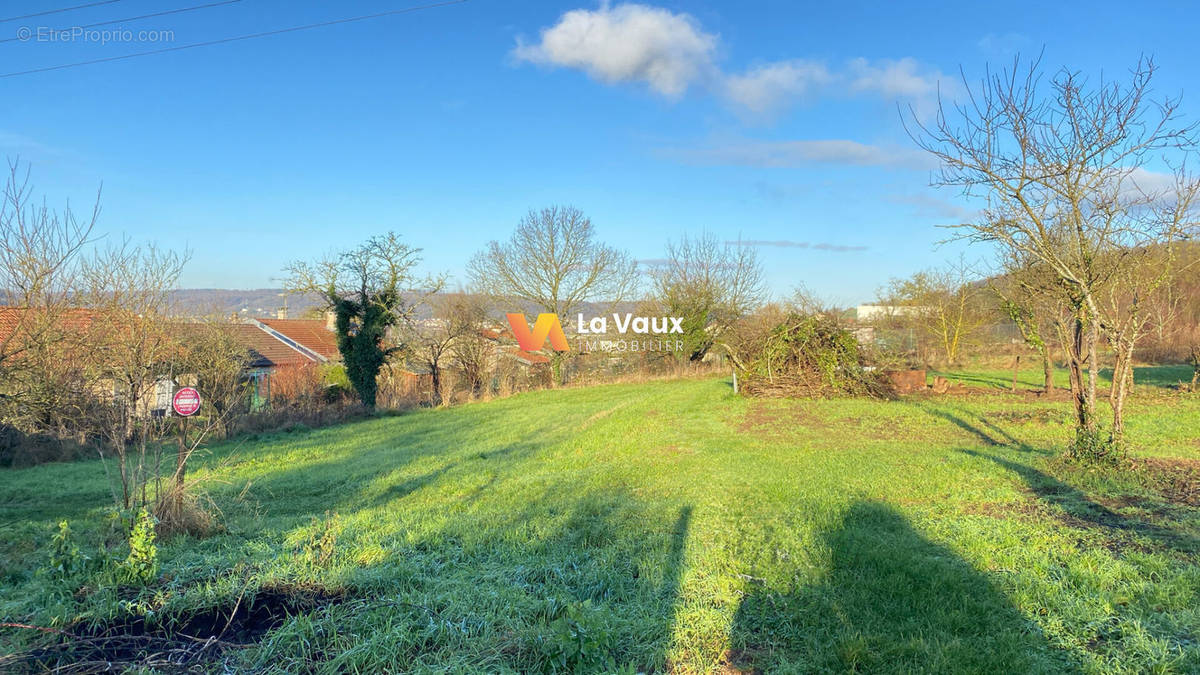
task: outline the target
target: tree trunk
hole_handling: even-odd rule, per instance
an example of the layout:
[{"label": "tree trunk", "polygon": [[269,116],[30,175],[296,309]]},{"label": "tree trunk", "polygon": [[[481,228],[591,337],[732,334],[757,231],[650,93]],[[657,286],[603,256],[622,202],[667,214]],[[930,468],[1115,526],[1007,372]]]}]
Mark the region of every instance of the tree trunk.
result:
[{"label": "tree trunk", "polygon": [[1090,435],[1095,436],[1097,425],[1095,416],[1099,371],[1099,356],[1098,351],[1100,340],[1100,328],[1098,318],[1099,314],[1096,310],[1093,302],[1089,300],[1088,304],[1087,321],[1086,345],[1088,356],[1088,382],[1086,394],[1087,409],[1088,413],[1084,430]]},{"label": "tree trunk", "polygon": [[1011,385],[1012,392],[1016,393],[1018,389],[1018,377],[1020,361],[1020,356],[1019,354],[1014,357],[1013,368],[1012,387]]},{"label": "tree trunk", "polygon": [[442,404],[440,369],[436,363],[430,363],[431,387],[431,403],[434,407]]},{"label": "tree trunk", "polygon": [[1117,342],[1117,352],[1114,364],[1113,383],[1110,395],[1110,400],[1113,416],[1110,438],[1114,449],[1118,449],[1122,446],[1124,429],[1123,416],[1123,410],[1129,389],[1129,384],[1131,380],[1132,346]]},{"label": "tree trunk", "polygon": [[1083,377],[1083,351],[1085,330],[1082,318],[1077,315],[1071,327],[1071,333],[1067,347],[1067,360],[1073,404],[1075,409],[1077,434],[1085,430],[1089,423],[1090,414],[1087,395]]},{"label": "tree trunk", "polygon": [[[1074,449],[1094,448],[1096,439],[1096,382],[1098,374],[1098,327],[1085,306],[1077,306],[1065,342],[1073,403],[1075,411],[1075,440]],[[1088,371],[1086,381],[1083,373],[1085,362]]]},{"label": "tree trunk", "polygon": [[1044,344],[1039,348],[1042,359],[1044,378],[1043,392],[1048,395],[1054,391],[1054,374],[1053,363],[1050,357],[1050,347]]}]

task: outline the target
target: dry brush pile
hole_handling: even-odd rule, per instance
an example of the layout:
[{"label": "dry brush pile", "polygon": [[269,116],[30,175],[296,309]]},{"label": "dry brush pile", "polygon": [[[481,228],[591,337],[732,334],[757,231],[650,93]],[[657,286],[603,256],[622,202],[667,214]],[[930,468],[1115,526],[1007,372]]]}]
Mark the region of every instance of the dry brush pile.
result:
[{"label": "dry brush pile", "polygon": [[878,370],[872,367],[869,358],[852,333],[840,325],[836,318],[823,314],[804,315],[790,312],[772,319],[771,315],[754,317],[738,326],[726,347],[735,365],[740,391],[751,396],[809,398],[830,398],[848,396],[888,397],[891,393],[891,386]]}]

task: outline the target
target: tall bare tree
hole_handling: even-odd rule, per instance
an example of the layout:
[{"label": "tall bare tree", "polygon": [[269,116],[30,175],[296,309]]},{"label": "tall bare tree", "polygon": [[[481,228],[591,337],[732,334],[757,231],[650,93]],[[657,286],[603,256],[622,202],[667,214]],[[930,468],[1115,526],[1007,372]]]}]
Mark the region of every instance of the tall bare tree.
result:
[{"label": "tall bare tree", "polygon": [[712,233],[707,232],[695,237],[686,237],[668,243],[665,258],[651,269],[656,298],[668,315],[683,318],[684,333],[682,337],[687,356],[694,361],[702,360],[732,324],[762,303],[765,293],[761,264],[754,248],[735,242],[724,242]]},{"label": "tall bare tree", "polygon": [[29,167],[10,159],[0,202],[0,307],[4,328],[0,330],[0,393],[5,394],[0,419],[26,431],[51,431],[61,435],[79,430],[88,388],[79,359],[69,356],[79,350],[78,314],[80,253],[89,243],[99,212],[99,194],[89,216],[78,218],[67,203],[60,211],[34,200]]},{"label": "tall bare tree", "polygon": [[[68,202],[60,211],[50,208],[45,201],[34,203],[29,167],[10,159],[0,204],[0,305],[11,305],[29,310],[17,321],[38,322],[48,314],[71,306],[77,291],[79,254],[89,242],[100,212],[99,194],[90,215],[81,219],[75,215]],[[0,336],[0,363],[12,354],[10,341]],[[12,335],[28,337],[36,328],[30,326]]]},{"label": "tall bare tree", "polygon": [[[436,296],[429,301],[433,315],[432,320],[416,328],[412,343],[412,350],[417,361],[429,371],[431,382],[431,403],[439,406],[443,401],[443,388],[444,370],[448,361],[455,361],[457,352],[464,349],[470,351],[472,347],[469,342],[480,334],[482,317],[473,298],[463,293],[456,293]],[[473,391],[476,385],[472,382]]]},{"label": "tall bare tree", "polygon": [[[1149,168],[1166,153],[1179,165],[1196,147],[1195,125],[1180,121],[1179,99],[1150,100],[1154,65],[1148,60],[1139,61],[1127,82],[1104,80],[1094,84],[1078,71],[1064,69],[1044,83],[1038,60],[1024,67],[1015,59],[1012,67],[986,76],[978,85],[967,84],[966,104],[941,105],[933,122],[926,124],[913,117],[909,124],[916,142],[940,161],[941,170],[935,182],[987,200],[980,218],[959,228],[960,237],[993,245],[1003,252],[1014,252],[1045,266],[1055,275],[1074,315],[1068,357],[1076,416],[1076,438],[1072,451],[1076,456],[1107,457],[1122,443],[1124,397],[1112,397],[1113,423],[1106,437],[1098,426],[1096,404],[1102,336],[1118,350],[1118,371],[1127,369],[1141,331],[1128,329],[1140,311],[1138,303],[1105,304],[1105,297],[1147,259],[1142,252],[1153,246],[1169,246],[1195,228],[1193,198],[1199,188],[1196,179],[1179,169],[1168,186],[1159,186]],[[1157,287],[1166,281],[1160,274],[1148,287]],[[1079,364],[1086,364],[1086,378]]]},{"label": "tall bare tree", "polygon": [[460,294],[454,310],[464,328],[470,326],[458,338],[450,355],[452,365],[461,372],[469,387],[472,396],[477,396],[482,393],[490,371],[494,367],[497,348],[497,342],[486,334],[490,329],[488,318],[488,307],[485,299],[476,294]]},{"label": "tall bare tree", "polygon": [[152,246],[136,246],[128,241],[99,249],[83,262],[82,275],[87,291],[83,298],[91,312],[86,337],[90,348],[88,354],[98,382],[106,384],[102,393],[107,403],[98,419],[100,433],[117,459],[120,494],[116,499],[124,508],[148,504],[157,494],[161,472],[161,441],[171,430],[170,418],[164,414],[182,356],[182,344],[170,326],[172,295],[188,256]]},{"label": "tall bare tree", "polygon": [[[514,310],[530,307],[542,312],[557,314],[564,323],[586,302],[617,303],[629,297],[636,285],[636,264],[627,253],[606,245],[597,239],[592,222],[578,208],[554,206],[529,213],[520,220],[512,236],[506,242],[492,241],[470,261],[468,269],[473,283],[481,290]],[[563,378],[562,355],[555,353],[553,362],[559,381]]]}]

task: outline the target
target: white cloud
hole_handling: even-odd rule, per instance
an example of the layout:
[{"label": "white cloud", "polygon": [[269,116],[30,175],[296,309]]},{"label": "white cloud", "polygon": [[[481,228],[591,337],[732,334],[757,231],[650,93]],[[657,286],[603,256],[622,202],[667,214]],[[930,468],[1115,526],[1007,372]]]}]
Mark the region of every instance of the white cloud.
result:
[{"label": "white cloud", "polygon": [[664,154],[693,164],[737,165],[770,168],[793,168],[810,164],[834,164],[928,169],[936,164],[926,152],[906,148],[871,145],[849,140],[832,139],[826,140],[765,141],[744,140],[700,149],[664,150]]},{"label": "white cloud", "polygon": [[1173,194],[1178,187],[1176,174],[1170,173],[1155,172],[1140,167],[1136,167],[1123,174],[1122,179],[1122,188],[1130,194],[1126,196],[1141,196],[1160,197],[1167,194]]},{"label": "white cloud", "polygon": [[698,80],[709,77],[713,68],[713,55],[718,43],[717,36],[704,32],[691,16],[643,5],[623,4],[612,7],[605,5],[595,10],[575,10],[564,13],[558,23],[543,30],[539,44],[527,45],[519,42],[512,54],[516,59],[533,63],[579,69],[604,82],[642,82],[661,95],[676,99]]},{"label": "white cloud", "polygon": [[731,101],[755,113],[769,113],[796,99],[811,95],[818,88],[830,83],[835,77],[823,63],[803,60],[790,60],[757,66],[740,75],[727,75],[724,80],[724,94]]},{"label": "white cloud", "polygon": [[915,215],[922,217],[943,218],[962,222],[977,217],[979,211],[924,193],[891,195],[886,198],[893,203],[909,205],[913,207]]},{"label": "white cloud", "polygon": [[924,67],[911,57],[894,60],[882,60],[874,63],[862,58],[850,60],[847,71],[850,91],[857,93],[876,94],[886,99],[909,102],[918,110],[929,110],[936,102],[940,91],[951,95],[957,88],[957,81],[943,74],[938,70]]},{"label": "white cloud", "polygon": [[693,16],[643,4],[603,4],[596,9],[578,9],[565,12],[555,24],[542,30],[538,41],[530,45],[520,39],[510,55],[517,61],[579,70],[604,83],[642,83],[659,95],[678,100],[690,87],[700,86],[742,110],[761,115],[777,112],[788,104],[822,95],[870,95],[911,103],[918,111],[929,112],[941,79],[943,92],[954,92],[956,81],[910,58],[874,61],[858,58],[834,69],[814,60],[794,59],[764,63],[740,73],[726,72],[715,60],[721,44],[717,34],[706,32]]},{"label": "white cloud", "polygon": [[0,149],[22,152],[24,151],[43,152],[49,152],[51,149],[43,144],[26,136],[18,134],[0,131]]},{"label": "white cloud", "polygon": [[833,252],[855,252],[866,251],[869,247],[862,245],[845,245],[822,242],[812,242],[788,240],[732,240],[724,242],[728,246],[767,247],[780,248],[797,248]]}]

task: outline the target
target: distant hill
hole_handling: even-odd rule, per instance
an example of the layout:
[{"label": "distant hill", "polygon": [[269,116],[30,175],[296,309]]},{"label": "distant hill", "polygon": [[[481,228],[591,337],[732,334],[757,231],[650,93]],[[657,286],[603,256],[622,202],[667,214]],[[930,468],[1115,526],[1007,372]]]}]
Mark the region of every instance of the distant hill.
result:
[{"label": "distant hill", "polygon": [[[279,316],[286,306],[286,318],[306,318],[318,316],[325,304],[317,295],[285,295],[283,289],[181,289],[173,292],[173,298],[177,315],[191,317],[229,317],[234,314],[241,318],[253,317],[258,318]],[[582,303],[580,311],[591,316],[613,311],[626,312],[636,312],[636,302],[626,302],[613,309],[598,303]],[[433,314],[426,305],[416,311],[418,320],[428,318]],[[502,322],[505,308],[493,308],[493,318]],[[539,311],[533,306],[522,307],[527,314],[536,315]],[[570,321],[575,317],[563,317],[564,321]]]},{"label": "distant hill", "polygon": [[323,305],[318,296],[284,295],[283,289],[250,289],[246,290],[214,289],[180,289],[173,293],[173,300],[178,314],[186,316],[216,316],[227,317],[235,314],[241,317],[274,317],[286,307],[288,318],[302,318],[320,310]]}]

